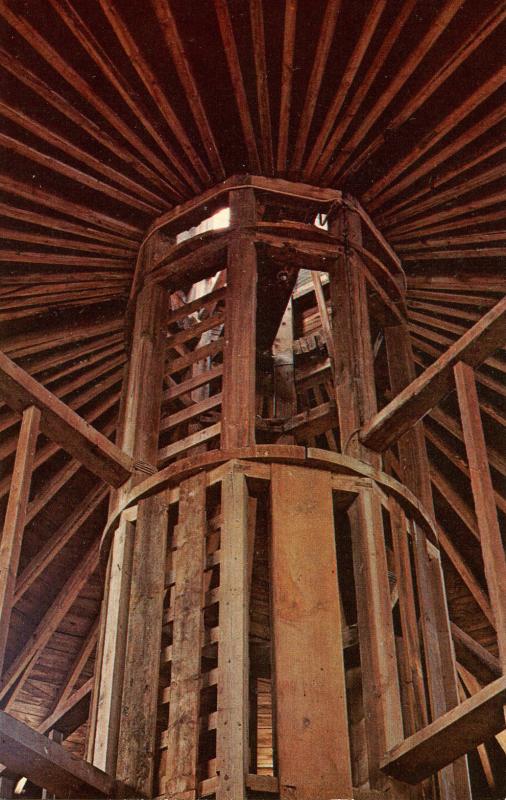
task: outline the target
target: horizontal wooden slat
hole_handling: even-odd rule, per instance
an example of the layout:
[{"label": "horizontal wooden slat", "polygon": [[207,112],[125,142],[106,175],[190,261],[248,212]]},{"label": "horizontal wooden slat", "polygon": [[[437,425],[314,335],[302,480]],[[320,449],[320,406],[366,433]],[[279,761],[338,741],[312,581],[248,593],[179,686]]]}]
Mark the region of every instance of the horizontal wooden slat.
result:
[{"label": "horizontal wooden slat", "polygon": [[173,386],[164,392],[162,402],[166,402],[172,400],[201,386],[209,382],[215,378],[220,377],[223,373],[223,366],[221,365],[208,370],[207,370],[198,374],[184,382]]},{"label": "horizontal wooden slat", "polygon": [[210,426],[164,448],[159,451],[159,467],[163,466],[172,458],[180,454],[193,447],[219,435],[221,431],[221,423],[219,422]]}]

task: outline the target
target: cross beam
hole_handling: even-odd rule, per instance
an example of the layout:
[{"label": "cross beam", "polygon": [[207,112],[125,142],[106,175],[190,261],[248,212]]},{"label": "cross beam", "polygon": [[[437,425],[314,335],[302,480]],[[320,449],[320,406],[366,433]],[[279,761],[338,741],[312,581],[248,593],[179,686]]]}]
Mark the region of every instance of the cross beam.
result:
[{"label": "cross beam", "polygon": [[426,414],[453,389],[453,367],[461,360],[470,366],[477,367],[506,341],[506,295],[418,377],[414,380],[380,411],[373,416],[361,429],[360,440],[365,446],[380,452],[384,451]]},{"label": "cross beam", "polygon": [[49,438],[68,452],[90,471],[114,487],[119,487],[128,479],[133,470],[133,460],[58,398],[0,351],[0,398],[15,411],[22,412],[29,406],[36,406],[41,412],[41,430]]}]

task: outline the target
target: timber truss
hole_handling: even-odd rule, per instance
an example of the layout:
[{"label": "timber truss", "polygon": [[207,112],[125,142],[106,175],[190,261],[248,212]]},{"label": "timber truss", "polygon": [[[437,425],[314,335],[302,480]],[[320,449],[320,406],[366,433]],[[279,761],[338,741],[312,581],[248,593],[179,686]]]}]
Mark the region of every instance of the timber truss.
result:
[{"label": "timber truss", "polygon": [[[503,731],[506,694],[506,567],[477,396],[475,369],[503,345],[506,337],[506,298],[497,302],[431,364],[417,375],[406,316],[406,282],[398,257],[356,200],[335,190],[248,175],[233,178],[163,215],[151,227],[140,247],[127,316],[128,358],[116,444],[4,354],[0,354],[0,397],[22,419],[0,552],[0,669],[4,660],[10,618],[20,587],[16,580],[39,433],[102,481],[101,498],[110,490],[109,517],[103,534],[71,579],[77,585],[101,565],[105,589],[100,622],[80,657],[80,668],[97,642],[95,677],[74,693],[64,692],[51,719],[37,731],[9,715],[8,702],[34,654],[26,647],[4,667],[0,689],[7,711],[0,711],[0,756],[3,790],[21,775],[59,797],[199,797],[362,798],[471,798],[465,754]],[[422,418],[456,387],[491,610],[497,633],[499,659],[489,656],[495,678],[461,702],[443,579]],[[312,282],[321,320],[323,362],[315,367],[310,357],[298,369],[298,378],[317,401],[304,408],[296,392],[291,297]],[[50,733],[91,693],[86,761],[75,758]],[[228,228],[181,236],[222,208],[231,209]],[[375,356],[382,345],[387,351],[389,402],[377,402],[383,387]],[[32,638],[40,643],[52,626],[45,616]],[[62,603],[73,598],[70,584]],[[300,353],[312,347],[299,340]]]}]

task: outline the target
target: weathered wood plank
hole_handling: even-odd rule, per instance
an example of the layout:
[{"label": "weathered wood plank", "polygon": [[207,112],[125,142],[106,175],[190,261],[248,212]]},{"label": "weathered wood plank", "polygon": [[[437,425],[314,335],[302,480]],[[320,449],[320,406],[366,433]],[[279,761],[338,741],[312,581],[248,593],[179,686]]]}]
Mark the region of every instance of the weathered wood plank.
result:
[{"label": "weathered wood plank", "polygon": [[221,441],[224,448],[247,446],[255,443],[255,413],[256,307],[257,263],[255,244],[245,231],[246,227],[255,223],[256,217],[255,195],[252,189],[243,189],[230,192],[231,224],[236,226],[236,231],[228,246],[227,283],[228,287],[226,308]]},{"label": "weathered wood plank", "polygon": [[133,469],[133,460],[43,386],[4,354],[0,351],[0,397],[15,411],[21,412],[30,406],[36,406],[41,412],[41,429],[43,433],[66,450],[88,469],[102,479],[113,486],[118,487],[127,480]]},{"label": "weathered wood plank", "polygon": [[416,783],[460,757],[504,729],[504,705],[506,701],[506,676],[502,676],[406,740],[386,756],[382,763],[382,769],[387,773],[409,783]]},{"label": "weathered wood plank", "polygon": [[458,400],[469,467],[486,580],[497,633],[500,659],[503,671],[506,674],[506,557],[500,530],[492,482],[475,378],[473,368],[460,361],[454,369]]},{"label": "weathered wood plank", "polygon": [[[459,702],[457,680],[443,576],[440,560],[430,556],[425,532],[420,525],[412,525],[413,554],[416,576],[416,586],[420,607],[420,626],[423,638],[425,663],[431,712],[433,718],[442,714]],[[400,437],[398,444],[402,480],[419,497],[432,517],[434,510],[431,488],[430,473],[422,422],[418,422]],[[385,332],[389,377],[392,391],[400,392],[415,378],[415,369],[408,329],[403,325],[386,328]],[[465,757],[441,771],[438,776],[439,787],[443,800],[452,800],[457,796],[461,800],[470,799],[470,788],[467,764]]]},{"label": "weathered wood plank", "polygon": [[125,650],[125,663],[118,744],[117,777],[132,786],[141,794],[149,796],[152,789],[154,762],[159,669],[165,580],[165,557],[167,542],[168,520],[167,508],[163,495],[148,498],[139,502],[135,539],[133,551],[127,638]]},{"label": "weathered wood plank", "polygon": [[391,605],[381,501],[378,495],[370,489],[363,489],[349,510],[352,541],[360,651],[364,692],[364,707],[368,748],[368,761],[369,779],[373,789],[386,789],[385,778],[379,771],[380,761],[385,753],[403,740],[404,735]]},{"label": "weathered wood plank", "polygon": [[330,474],[325,472],[273,464],[271,491],[272,517],[272,585],[276,707],[276,731],[281,799],[311,800],[315,798],[352,797],[352,789],[342,650],[342,628],[338,586]]},{"label": "weathered wood plank", "polygon": [[93,764],[103,770],[112,773],[116,766],[119,727],[121,712],[121,698],[123,683],[124,659],[126,642],[133,547],[135,532],[134,526],[123,514],[113,540],[106,576],[106,591],[102,605],[100,640],[96,659],[94,696],[92,706],[91,727],[89,741],[89,757]]},{"label": "weathered wood plank", "polygon": [[25,776],[34,783],[60,796],[73,796],[85,798],[129,796],[128,794],[117,794],[118,784],[113,778],[84,761],[75,757],[61,746],[0,710],[0,761],[15,773]]},{"label": "weathered wood plank", "polygon": [[246,600],[248,589],[248,492],[244,474],[235,470],[233,461],[230,470],[224,477],[222,483],[222,512],[220,572],[220,625],[218,699],[217,762],[219,773],[219,781],[216,793],[217,800],[246,800],[245,782],[249,761],[248,738],[248,684],[249,668],[248,635],[249,613]]},{"label": "weathered wood plank", "polygon": [[330,287],[332,307],[334,311],[332,321],[335,360],[334,381],[338,413],[342,452],[367,461],[375,466],[380,466],[380,459],[365,448],[358,439],[358,428],[377,411],[377,406],[374,381],[374,361],[371,341],[366,282],[365,276],[357,263],[358,257],[353,245],[361,246],[362,240],[360,219],[357,213],[342,210],[339,217],[331,223],[332,232],[343,235],[351,246],[340,259],[339,267],[330,278]]},{"label": "weathered wood plank", "polygon": [[40,422],[40,411],[33,405],[24,410],[19,436],[2,536],[0,543],[0,677],[2,673],[9,626],[15,593],[15,586],[23,537],[37,440]]},{"label": "weathered wood plank", "polygon": [[404,389],[388,404],[362,427],[359,438],[363,444],[377,451],[382,451],[386,449],[419,420],[453,389],[453,368],[460,360],[475,368],[497,349],[503,345],[506,338],[506,297],[504,297],[417,378]]},{"label": "weathered wood plank", "polygon": [[175,584],[174,589],[174,612],[167,765],[165,790],[169,797],[178,797],[183,792],[188,799],[197,797],[198,785],[198,759],[201,650],[203,642],[202,596],[204,589],[204,575],[206,556],[206,474],[203,472],[180,483],[179,512],[174,559]]}]

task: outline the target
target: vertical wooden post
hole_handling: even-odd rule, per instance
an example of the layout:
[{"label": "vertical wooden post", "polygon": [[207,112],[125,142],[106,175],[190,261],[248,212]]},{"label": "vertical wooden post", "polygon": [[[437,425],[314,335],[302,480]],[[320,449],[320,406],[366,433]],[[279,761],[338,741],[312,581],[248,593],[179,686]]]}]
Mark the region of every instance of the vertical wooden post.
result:
[{"label": "vertical wooden post", "polygon": [[248,494],[245,476],[235,469],[235,464],[231,461],[230,469],[222,480],[222,521],[220,551],[220,610],[217,745],[217,769],[219,773],[219,780],[216,796],[217,800],[246,800],[245,782],[249,761],[248,733],[249,673],[248,631],[249,624],[248,591]]},{"label": "vertical wooden post", "polygon": [[352,797],[352,787],[342,642],[342,627],[339,598],[330,473],[273,464],[271,491],[272,521],[272,590],[276,709],[276,735],[281,800],[307,800]]},{"label": "vertical wooden post", "polygon": [[169,797],[178,797],[182,794],[189,800],[196,800],[198,787],[197,767],[198,763],[200,690],[201,652],[203,637],[202,598],[203,593],[206,550],[206,476],[204,472],[180,483],[179,518],[176,535],[177,548],[174,555],[174,572],[175,576],[171,679],[171,693],[170,697],[166,792]]},{"label": "vertical wooden post", "polygon": [[17,575],[26,517],[36,445],[40,422],[40,410],[32,406],[24,410],[18,441],[9,495],[0,547],[0,676],[2,672]]},{"label": "vertical wooden post", "polygon": [[357,264],[358,256],[352,246],[362,244],[360,217],[357,213],[343,208],[338,218],[330,222],[330,230],[343,236],[348,244],[344,256],[337,261],[334,272],[329,275],[333,314],[332,323],[334,356],[335,360],[334,379],[342,452],[364,460],[378,467],[381,465],[381,456],[364,447],[358,439],[359,427],[377,411],[377,404],[374,377],[374,358],[371,340],[366,281],[363,272]]},{"label": "vertical wooden post", "polygon": [[399,607],[403,637],[402,638],[402,656],[404,660],[406,677],[405,681],[407,701],[404,715],[406,736],[411,735],[428,723],[427,707],[425,694],[421,652],[416,611],[416,604],[408,540],[408,529],[406,517],[396,499],[390,498],[390,516],[395,566],[399,596]]},{"label": "vertical wooden post", "polygon": [[[381,501],[373,489],[363,489],[349,511],[352,539],[352,544],[357,603],[357,615],[364,698],[370,788],[384,790],[393,782],[380,771],[379,764],[385,753],[403,740],[404,735],[393,625]],[[392,793],[392,797],[399,798],[404,796],[400,788]]]},{"label": "vertical wooden post", "polygon": [[[97,651],[95,682],[92,700],[90,732],[88,743],[88,758],[93,764],[114,774],[116,764],[128,621],[128,613],[131,582],[133,543],[133,527],[125,521],[116,532],[109,560],[114,563],[114,569],[109,568],[105,586],[101,617],[101,626]],[[165,353],[167,294],[164,288],[156,285],[143,288],[137,297],[130,356],[123,384],[117,442],[121,449],[137,460],[155,466],[157,461],[159,426]],[[110,510],[120,503],[123,497],[145,474],[137,471],[121,489],[111,493]],[[141,255],[144,269],[148,268],[155,243],[150,242]]]},{"label": "vertical wooden post", "polygon": [[[363,680],[369,780],[372,789],[383,789],[393,782],[381,773],[379,764],[386,751],[402,741],[404,735],[388,577],[381,504],[379,497],[372,490],[364,490],[349,510],[352,541],[361,662]],[[329,276],[333,314],[332,322],[335,363],[334,378],[342,451],[377,467],[381,467],[381,457],[367,449],[358,441],[358,430],[377,410],[374,374],[374,359],[371,339],[366,280],[357,262],[358,256],[353,249],[354,244],[361,245],[361,220],[356,212],[343,208],[338,219],[331,222],[330,229],[345,237],[345,253]],[[400,788],[396,796],[403,795]]]},{"label": "vertical wooden post", "polygon": [[118,738],[121,710],[121,696],[123,685],[123,676],[131,577],[133,548],[135,531],[134,526],[123,514],[113,540],[106,577],[107,603],[103,603],[99,645],[97,649],[97,668],[101,678],[95,682],[90,721],[91,732],[88,742],[88,756],[94,765],[110,774],[114,774],[116,766]]},{"label": "vertical wooden post", "polygon": [[482,423],[474,369],[460,361],[454,369],[463,432],[467,455],[481,546],[485,574],[498,640],[499,655],[503,673],[506,673],[506,557],[500,531],[484,433]]},{"label": "vertical wooden post", "polygon": [[151,796],[154,766],[155,742],[164,594],[165,588],[165,566],[168,520],[167,507],[163,495],[158,495],[139,502],[133,553],[129,610],[119,733],[116,777],[123,781],[145,796]]},{"label": "vertical wooden post", "polygon": [[[137,460],[145,462],[155,468],[157,463],[160,413],[165,354],[166,333],[167,291],[159,285],[143,287],[137,299],[130,357],[124,382],[121,401],[121,411],[117,441],[120,448]],[[137,482],[145,476],[137,474],[118,492],[118,500]]]},{"label": "vertical wooden post", "polygon": [[[424,644],[424,652],[432,716],[436,718],[459,703],[457,679],[444,582],[440,559],[429,554],[426,537],[422,529],[414,523],[412,531],[418,594],[421,612],[420,619]],[[434,514],[428,459],[422,422],[417,424],[399,439],[398,446],[404,483],[420,498],[429,513]],[[409,334],[406,326],[386,327],[385,334],[390,381],[392,392],[398,393],[415,378],[415,370]],[[467,761],[464,757],[440,771],[438,777],[442,800],[470,800],[471,794]]]},{"label": "vertical wooden post", "polygon": [[227,293],[225,331],[221,442],[223,449],[248,446],[255,443],[256,323],[257,288],[257,269],[255,244],[251,233],[248,233],[247,226],[255,224],[256,214],[254,189],[236,189],[230,192],[231,225],[233,229],[232,237],[228,247],[227,278]]}]

